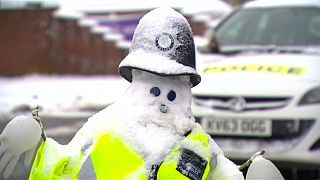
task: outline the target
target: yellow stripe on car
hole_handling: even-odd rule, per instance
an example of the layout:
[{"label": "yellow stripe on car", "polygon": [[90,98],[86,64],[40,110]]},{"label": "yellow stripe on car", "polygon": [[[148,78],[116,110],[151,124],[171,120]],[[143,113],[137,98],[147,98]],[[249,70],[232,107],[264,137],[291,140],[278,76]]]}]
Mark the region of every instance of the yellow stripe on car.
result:
[{"label": "yellow stripe on car", "polygon": [[300,67],[291,66],[273,65],[264,65],[254,64],[251,64],[247,65],[233,65],[213,66],[209,66],[204,68],[199,72],[203,75],[210,74],[216,74],[230,72],[254,72],[267,73],[271,73],[287,75],[303,76],[305,73],[305,69]]}]

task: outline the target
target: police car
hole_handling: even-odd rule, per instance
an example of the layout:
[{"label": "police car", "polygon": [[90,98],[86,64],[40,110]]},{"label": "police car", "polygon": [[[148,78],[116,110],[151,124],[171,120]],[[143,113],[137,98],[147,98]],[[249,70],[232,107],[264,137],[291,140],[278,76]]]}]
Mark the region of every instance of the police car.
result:
[{"label": "police car", "polygon": [[254,153],[262,149],[266,150],[266,157],[274,161],[308,164],[319,169],[320,161],[320,0],[261,0],[249,2],[233,12],[221,22],[217,26],[208,38],[211,42],[206,45],[206,50],[210,54],[199,53],[197,60],[197,68],[202,78],[202,82],[197,86],[193,88],[193,111],[197,121],[209,132],[228,157],[235,159],[247,159]]}]

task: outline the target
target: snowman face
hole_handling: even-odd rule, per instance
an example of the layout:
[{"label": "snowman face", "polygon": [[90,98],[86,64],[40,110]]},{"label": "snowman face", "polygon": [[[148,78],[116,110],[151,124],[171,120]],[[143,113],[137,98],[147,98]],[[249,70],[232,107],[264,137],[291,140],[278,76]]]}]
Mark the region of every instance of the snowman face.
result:
[{"label": "snowman face", "polygon": [[[154,96],[155,97],[157,97],[161,95],[161,91],[159,87],[155,86],[156,87],[152,87],[150,90],[150,94]],[[170,101],[174,101],[176,98],[176,92],[174,90],[170,90],[167,95],[167,99]],[[167,105],[163,104],[162,103],[159,107],[160,112],[165,113],[167,113],[169,109],[169,107]]]},{"label": "snowman face", "polygon": [[126,94],[126,100],[134,114],[134,120],[143,126],[156,125],[156,126],[168,128],[179,132],[180,133],[184,133],[186,129],[190,129],[190,125],[194,123],[194,119],[191,110],[191,86],[189,76],[160,76],[140,70],[132,69],[133,79],[131,84]]}]

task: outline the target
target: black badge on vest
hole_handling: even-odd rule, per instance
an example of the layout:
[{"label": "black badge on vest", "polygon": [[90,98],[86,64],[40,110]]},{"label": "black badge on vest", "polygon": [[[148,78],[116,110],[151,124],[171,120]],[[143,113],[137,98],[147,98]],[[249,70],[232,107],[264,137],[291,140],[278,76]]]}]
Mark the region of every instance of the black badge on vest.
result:
[{"label": "black badge on vest", "polygon": [[194,152],[187,149],[182,149],[181,155],[178,163],[176,169],[178,171],[187,177],[193,180],[201,180],[202,177],[204,173],[207,163],[207,161],[206,160],[195,153]]}]

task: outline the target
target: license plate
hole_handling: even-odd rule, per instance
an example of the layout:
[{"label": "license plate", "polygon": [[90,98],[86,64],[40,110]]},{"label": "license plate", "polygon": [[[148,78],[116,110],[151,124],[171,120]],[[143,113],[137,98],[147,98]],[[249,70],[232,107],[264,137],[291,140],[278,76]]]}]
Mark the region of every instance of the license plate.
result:
[{"label": "license plate", "polygon": [[203,117],[201,123],[202,127],[210,134],[223,135],[245,136],[253,136],[266,137],[271,136],[272,132],[272,121],[267,119],[255,119],[247,118],[249,119],[229,118],[228,118],[206,117]]}]

